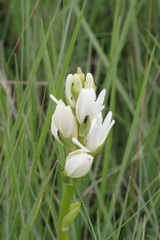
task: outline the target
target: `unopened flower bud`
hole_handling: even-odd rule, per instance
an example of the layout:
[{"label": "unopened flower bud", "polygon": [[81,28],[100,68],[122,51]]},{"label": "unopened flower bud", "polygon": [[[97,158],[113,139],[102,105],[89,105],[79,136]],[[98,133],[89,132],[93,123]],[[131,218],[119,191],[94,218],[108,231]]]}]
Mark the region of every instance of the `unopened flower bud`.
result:
[{"label": "unopened flower bud", "polygon": [[84,83],[84,87],[88,89],[93,88],[94,88],[95,91],[96,89],[96,85],[94,81],[93,77],[91,73],[87,73],[86,77],[86,81]]},{"label": "unopened flower bud", "polygon": [[84,152],[83,150],[79,149],[74,151],[69,154],[66,160],[65,170],[68,177],[73,178],[78,178],[83,176],[87,174],[89,171],[91,167],[93,161],[93,157],[90,155]]},{"label": "unopened flower bud", "polygon": [[79,76],[81,80],[82,84],[83,87],[84,84],[84,78],[85,78],[84,74],[79,66],[77,69],[77,73]]},{"label": "unopened flower bud", "polygon": [[75,75],[70,74],[67,76],[65,88],[65,93],[66,99],[68,103],[70,106],[75,108],[77,99],[82,88],[82,82],[80,78],[79,74],[73,74]]}]

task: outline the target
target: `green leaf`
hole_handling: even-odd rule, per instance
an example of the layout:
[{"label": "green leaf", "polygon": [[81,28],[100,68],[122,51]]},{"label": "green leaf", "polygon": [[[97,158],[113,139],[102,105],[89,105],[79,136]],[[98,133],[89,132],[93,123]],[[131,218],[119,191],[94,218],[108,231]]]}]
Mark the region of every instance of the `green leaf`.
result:
[{"label": "green leaf", "polygon": [[64,232],[68,230],[69,228],[70,223],[74,220],[80,211],[81,209],[81,203],[79,202],[75,202],[77,203],[72,204],[70,208],[70,212],[63,218],[62,223],[62,231],[64,231]]}]

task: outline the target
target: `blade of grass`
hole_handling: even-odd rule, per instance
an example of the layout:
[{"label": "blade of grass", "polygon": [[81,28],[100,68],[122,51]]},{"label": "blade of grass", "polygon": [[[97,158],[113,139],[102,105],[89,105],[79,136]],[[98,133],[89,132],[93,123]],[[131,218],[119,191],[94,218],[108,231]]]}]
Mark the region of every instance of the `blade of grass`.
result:
[{"label": "blade of grass", "polygon": [[[75,27],[74,32],[72,36],[70,44],[68,49],[66,55],[60,76],[58,79],[58,89],[56,90],[57,94],[57,96],[59,96],[61,91],[62,83],[63,82],[67,67],[69,63],[74,46],[76,39],[80,26],[81,21],[85,7],[87,0],[85,0],[83,4],[82,10]],[[47,135],[50,124],[52,114],[53,112],[51,104],[48,109],[48,110],[45,122],[43,126],[39,140],[37,144],[36,152],[35,153],[35,157],[31,173],[31,178],[37,166],[38,160],[42,150],[43,145],[45,141],[46,135]]]},{"label": "blade of grass", "polygon": [[39,64],[43,55],[45,41],[46,43],[48,39],[52,29],[53,24],[56,18],[60,4],[60,0],[56,10],[51,22],[47,31],[46,37],[44,42],[42,43],[39,51],[35,61],[28,81],[27,86],[22,99],[18,114],[16,121],[12,130],[11,137],[12,141],[14,139],[18,128],[23,118],[23,111],[28,98],[30,92],[30,88],[32,88],[34,82],[33,79],[39,66]]},{"label": "blade of grass", "polygon": [[[116,181],[114,195],[115,193],[115,199],[117,199],[118,194],[121,183],[122,178],[128,161],[130,152],[132,145],[133,139],[135,134],[135,130],[137,125],[138,119],[140,113],[143,97],[144,96],[150,72],[153,60],[154,52],[155,54],[156,43],[155,43],[149,62],[144,79],[141,89],[140,95],[138,100],[136,108],[134,117],[132,123],[130,132],[126,145],[125,151],[123,157],[119,174]],[[109,212],[108,215],[110,219],[113,212],[113,204],[111,203],[109,208]]]},{"label": "blade of grass", "polygon": [[22,30],[22,31],[19,37],[18,36],[18,40],[16,42],[14,47],[11,52],[6,64],[7,66],[7,68],[13,55],[23,36],[24,33],[27,28],[28,25],[30,21],[33,16],[33,15],[37,8],[39,4],[40,0],[37,0],[29,17],[26,23],[26,24]]},{"label": "blade of grass", "polygon": [[48,81],[50,91],[54,94],[55,94],[55,83],[54,85],[52,70],[50,61],[48,51],[47,49],[45,37],[43,23],[41,19],[41,26],[42,36],[44,44],[44,60],[46,67],[47,83]]},{"label": "blade of grass", "polygon": [[[11,189],[12,189],[13,193],[15,191],[17,197],[19,208],[20,213],[21,217],[22,227],[24,224],[24,216],[23,212],[22,201],[19,188],[19,182],[17,173],[16,168],[16,163],[14,159],[14,153],[18,143],[19,138],[20,138],[21,135],[20,133],[19,136],[15,145],[14,149],[12,149],[11,143],[10,141],[9,132],[8,132],[6,123],[5,119],[5,115],[3,110],[3,106],[0,104],[1,111],[2,113],[3,127],[5,135],[5,142],[7,151],[6,152],[6,158],[8,162],[7,167],[7,169],[5,173],[4,177],[0,186],[0,190],[2,189],[3,185],[9,171],[10,178],[12,185]],[[0,101],[1,104],[3,102],[1,101]],[[22,134],[22,129],[23,129],[22,127],[21,132]]]},{"label": "blade of grass", "polygon": [[[131,222],[131,218],[132,219],[146,206],[147,206],[150,201],[156,197],[160,198],[159,197],[160,193],[160,189],[154,194],[153,195],[141,208],[140,208],[127,220],[123,223],[121,227],[125,226],[130,220]],[[118,230],[118,229],[115,231],[106,238],[104,239],[107,240],[111,239],[111,238]]]},{"label": "blade of grass", "polygon": [[128,185],[126,194],[123,206],[122,207],[122,211],[119,221],[119,222],[116,238],[118,240],[119,238],[120,233],[122,226],[122,224],[126,209],[127,205],[127,203],[129,195],[130,190],[131,186],[130,188],[131,182],[131,177],[130,177]]},{"label": "blade of grass", "polygon": [[[94,33],[87,22],[83,16],[82,23],[82,25],[89,39],[92,43],[93,46],[102,62],[106,68],[107,69],[109,68],[110,62],[106,54],[103,50],[99,42],[96,38]],[[134,115],[134,108],[132,102],[129,97],[126,91],[120,81],[118,77],[116,75],[117,89],[120,93],[125,103],[128,107],[132,114]],[[123,35],[121,38],[121,51],[123,46],[122,44],[124,44],[125,37],[129,27],[127,23],[126,25],[126,29],[123,31]],[[77,16],[79,16],[80,12],[80,11],[77,5],[75,3],[74,5],[74,9]],[[131,15],[133,9],[131,9],[129,13],[131,14],[129,19],[131,24],[132,17],[132,13]],[[108,86],[112,82],[108,81],[110,82],[106,84],[109,84],[102,87],[105,87],[109,92],[109,88]],[[131,7],[134,7],[135,1],[138,1],[136,0],[133,1],[134,4],[131,5]],[[108,96],[105,101],[106,103],[107,101]],[[106,81],[107,80],[103,81],[106,82]],[[119,47],[119,42],[118,45]],[[106,95],[107,97],[107,94]]]},{"label": "blade of grass", "polygon": [[[113,29],[111,46],[110,55],[110,63],[108,70],[108,76],[110,76],[111,86],[111,97],[109,109],[113,112],[113,117],[114,119],[114,115],[116,103],[116,92],[117,84],[116,80],[117,80],[116,76],[117,66],[118,62],[116,61],[118,60],[117,55],[117,46],[116,42],[119,38],[120,29],[120,25],[118,19],[118,17],[120,9],[120,1],[117,1],[116,8],[114,23]],[[107,176],[109,169],[110,162],[111,150],[112,142],[113,130],[111,130],[109,135],[107,139],[104,151],[104,158],[102,170],[102,179],[106,179],[106,180],[102,181],[101,183],[100,190],[103,197],[104,198],[105,198],[107,186],[107,180],[106,175]],[[109,81],[108,77],[106,81],[108,82]],[[112,71],[112,77],[110,74]]]},{"label": "blade of grass", "polygon": [[[71,56],[74,46],[79,30],[81,23],[84,11],[86,6],[87,0],[85,0],[83,3],[82,9],[79,15],[78,20],[75,27],[71,40],[69,47],[67,51],[63,66],[62,65],[62,70],[60,75],[58,79],[57,94],[58,97],[60,95],[60,93],[62,86],[63,81],[65,77],[66,72]],[[75,2],[74,3],[75,5]]]},{"label": "blade of grass", "polygon": [[96,234],[95,233],[94,228],[92,224],[91,220],[88,213],[84,203],[80,193],[76,184],[75,183],[76,190],[80,198],[80,200],[84,209],[85,212],[90,226],[92,233],[92,234],[94,238],[94,240],[97,240]]},{"label": "blade of grass", "polygon": [[61,65],[62,67],[62,62],[64,57],[65,45],[67,41],[67,37],[70,24],[71,17],[73,8],[73,1],[71,1],[70,8],[66,23],[64,32],[62,41],[60,49],[60,53],[59,53],[57,66],[56,71],[54,77],[56,80],[58,77],[58,75],[60,71]]},{"label": "blade of grass", "polygon": [[36,199],[32,209],[30,213],[26,223],[19,238],[19,240],[26,240],[28,236],[33,224],[39,210],[42,200],[44,192],[46,189],[48,183],[53,173],[53,171],[55,167],[55,164],[54,166],[49,174],[46,179]]}]

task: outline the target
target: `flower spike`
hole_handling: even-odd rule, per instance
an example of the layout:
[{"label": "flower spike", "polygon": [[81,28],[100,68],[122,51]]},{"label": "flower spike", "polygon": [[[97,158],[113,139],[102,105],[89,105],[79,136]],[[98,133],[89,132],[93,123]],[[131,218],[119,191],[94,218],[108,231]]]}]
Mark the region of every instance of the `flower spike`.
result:
[{"label": "flower spike", "polygon": [[66,159],[65,168],[66,175],[70,178],[76,178],[81,177],[87,174],[91,167],[93,161],[93,157],[97,155],[104,145],[106,139],[112,127],[115,123],[115,120],[112,120],[112,112],[110,111],[107,115],[103,121],[102,115],[102,111],[105,107],[104,102],[106,92],[105,88],[101,91],[98,97],[96,97],[96,85],[94,81],[93,77],[91,73],[87,73],[86,78],[80,67],[77,68],[77,73],[73,74],[69,74],[66,79],[65,90],[65,95],[68,106],[61,100],[57,100],[53,95],[50,95],[51,99],[57,104],[56,109],[52,117],[51,127],[51,131],[56,140],[60,142],[63,145],[69,150],[69,154]]}]

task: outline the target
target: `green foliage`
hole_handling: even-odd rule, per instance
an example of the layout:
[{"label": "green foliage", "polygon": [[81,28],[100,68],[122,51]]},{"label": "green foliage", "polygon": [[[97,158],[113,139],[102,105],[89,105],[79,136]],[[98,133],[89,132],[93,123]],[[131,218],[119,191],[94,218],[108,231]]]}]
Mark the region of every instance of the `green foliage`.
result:
[{"label": "green foliage", "polygon": [[[74,200],[82,202],[82,209],[75,222],[71,224],[71,239],[95,240],[136,239],[159,239],[158,232],[160,224],[160,191],[159,187],[160,175],[159,171],[160,163],[160,103],[159,66],[160,58],[159,25],[160,4],[158,0],[131,0],[87,1],[86,6],[83,1],[74,0],[60,1],[38,0],[34,1],[2,0],[0,6],[0,149],[0,239],[12,240],[17,239],[56,239],[59,209],[63,186],[59,171],[64,165],[66,154],[65,150],[53,137],[50,132],[50,124],[55,105],[49,98],[49,93],[64,101],[64,82],[68,73],[75,73],[78,66],[84,73],[91,72],[97,85],[97,93],[106,87],[107,93],[105,101],[107,111],[112,109],[116,122],[108,137],[103,149],[95,159],[90,174],[78,180]],[[53,175],[49,174],[53,168]]]}]

